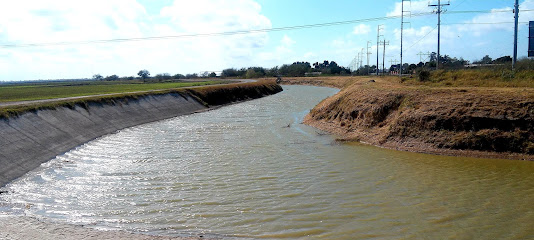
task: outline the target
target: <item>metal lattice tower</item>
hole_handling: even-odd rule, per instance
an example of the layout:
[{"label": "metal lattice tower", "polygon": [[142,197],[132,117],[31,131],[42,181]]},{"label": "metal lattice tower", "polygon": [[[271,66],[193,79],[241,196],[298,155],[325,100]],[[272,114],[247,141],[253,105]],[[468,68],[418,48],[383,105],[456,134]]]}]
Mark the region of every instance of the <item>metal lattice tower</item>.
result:
[{"label": "metal lattice tower", "polygon": [[425,60],[432,54],[429,52],[426,53],[420,52],[416,55],[420,56],[420,62],[423,62],[423,56],[427,56],[425,58]]}]

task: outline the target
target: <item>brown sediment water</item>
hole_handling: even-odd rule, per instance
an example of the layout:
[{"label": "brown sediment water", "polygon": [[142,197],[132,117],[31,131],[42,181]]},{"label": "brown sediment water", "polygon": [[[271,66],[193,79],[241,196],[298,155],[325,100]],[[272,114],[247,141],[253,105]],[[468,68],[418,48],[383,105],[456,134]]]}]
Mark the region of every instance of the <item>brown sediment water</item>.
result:
[{"label": "brown sediment water", "polygon": [[7,186],[8,193],[0,195],[6,212],[37,217],[48,221],[88,225],[102,229],[121,229],[165,236],[206,235],[253,238],[293,239],[534,239],[534,211],[530,206],[534,199],[534,162],[439,156],[395,151],[359,144],[337,143],[333,137],[301,123],[305,115],[321,100],[336,93],[337,89],[302,86],[285,86],[283,93],[210,111],[130,128],[92,141],[56,158]]}]

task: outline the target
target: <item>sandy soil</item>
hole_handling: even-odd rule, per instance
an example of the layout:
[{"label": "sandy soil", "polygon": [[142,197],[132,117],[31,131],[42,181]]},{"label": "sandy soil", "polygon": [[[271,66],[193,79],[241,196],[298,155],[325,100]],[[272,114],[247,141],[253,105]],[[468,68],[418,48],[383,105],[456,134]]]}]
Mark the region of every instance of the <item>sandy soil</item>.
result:
[{"label": "sandy soil", "polygon": [[130,233],[122,231],[101,231],[94,229],[74,225],[51,223],[46,223],[33,218],[21,216],[4,216],[0,215],[0,240],[25,240],[29,239],[50,240],[76,240],[80,239],[89,240],[115,239],[148,240],[160,240],[177,239],[181,240],[208,239],[203,237],[170,237],[152,236]]}]

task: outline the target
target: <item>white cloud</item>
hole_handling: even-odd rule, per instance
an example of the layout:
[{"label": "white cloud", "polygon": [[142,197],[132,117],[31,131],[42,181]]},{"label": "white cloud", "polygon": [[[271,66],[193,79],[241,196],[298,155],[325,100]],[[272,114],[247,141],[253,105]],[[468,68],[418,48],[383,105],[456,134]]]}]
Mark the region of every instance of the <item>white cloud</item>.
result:
[{"label": "white cloud", "polygon": [[297,42],[287,35],[284,35],[280,41],[278,46],[276,46],[274,51],[260,52],[257,57],[258,60],[270,67],[277,65],[282,62],[283,63],[287,63],[296,61],[300,61],[298,56],[296,56],[295,52],[292,48]]},{"label": "white cloud", "polygon": [[[513,9],[510,6],[505,8],[495,9],[490,10],[493,12],[489,13],[480,14],[465,22],[467,24],[458,26],[458,30],[460,31],[472,33],[476,36],[480,36],[485,34],[490,31],[513,31],[514,27],[513,25],[514,17]],[[534,8],[534,0],[527,0],[520,4],[519,21],[522,22],[527,22],[534,18],[534,12],[530,11],[521,11],[521,9],[530,9]]]},{"label": "white cloud", "polygon": [[354,27],[353,32],[353,34],[358,35],[365,35],[369,33],[370,33],[371,29],[372,28],[368,25],[364,24],[360,24],[360,25]]},{"label": "white cloud", "polygon": [[283,45],[288,47],[293,45],[297,42],[295,41],[288,36],[286,35],[285,34],[281,41],[282,45]]},{"label": "white cloud", "polygon": [[[39,0],[22,0],[7,2],[3,6],[9,10],[0,15],[0,44],[13,44],[80,41],[125,38],[135,38],[235,31],[271,28],[271,21],[261,14],[261,6],[253,0],[205,0],[189,1],[175,0],[172,5],[163,8],[159,15],[149,15],[143,6],[135,0],[96,0],[85,2],[62,0],[43,1]],[[104,44],[68,45],[48,47],[24,48],[5,48],[0,59],[0,80],[39,79],[89,77],[97,73],[104,75],[116,74],[122,76],[135,75],[139,69],[147,69],[154,74],[163,72],[176,73],[193,73],[205,70],[214,71],[229,67],[237,67],[248,66],[257,54],[269,41],[267,33],[258,33],[217,37],[175,38],[172,39]]]}]

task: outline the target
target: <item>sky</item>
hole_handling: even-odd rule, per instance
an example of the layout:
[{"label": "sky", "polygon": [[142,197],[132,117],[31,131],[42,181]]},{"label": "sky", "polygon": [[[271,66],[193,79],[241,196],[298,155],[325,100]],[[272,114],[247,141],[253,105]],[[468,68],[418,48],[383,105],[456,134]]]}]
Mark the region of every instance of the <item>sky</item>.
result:
[{"label": "sky", "polygon": [[[298,61],[321,62],[325,60],[334,61],[343,66],[354,67],[354,59],[362,55],[362,64],[367,64],[367,50],[369,46],[370,65],[376,65],[377,29],[381,24],[380,41],[390,41],[386,48],[386,67],[400,60],[401,30],[401,0],[366,1],[362,0],[335,0],[331,1],[307,0],[106,0],[79,1],[65,0],[16,0],[3,3],[3,12],[0,16],[0,81],[89,78],[96,74],[103,75],[135,76],[139,70],[147,69],[153,76],[160,73],[183,74],[218,71],[228,68],[239,68],[256,66],[269,68]],[[513,12],[514,0],[451,0],[441,17],[441,54],[473,61],[488,55],[493,58],[513,55]],[[403,34],[403,62],[416,63],[428,57],[419,53],[437,52],[437,15],[429,4],[437,4],[437,0],[404,1],[406,15]],[[528,40],[528,20],[534,20],[534,0],[520,0],[518,51],[519,58],[527,55]],[[273,29],[316,24],[323,24],[329,26],[299,28],[228,35],[208,35],[212,33]],[[139,40],[96,43],[90,41],[133,38]],[[379,60],[382,65],[383,46],[379,47]],[[324,24],[334,22],[346,22],[346,24]]]}]

